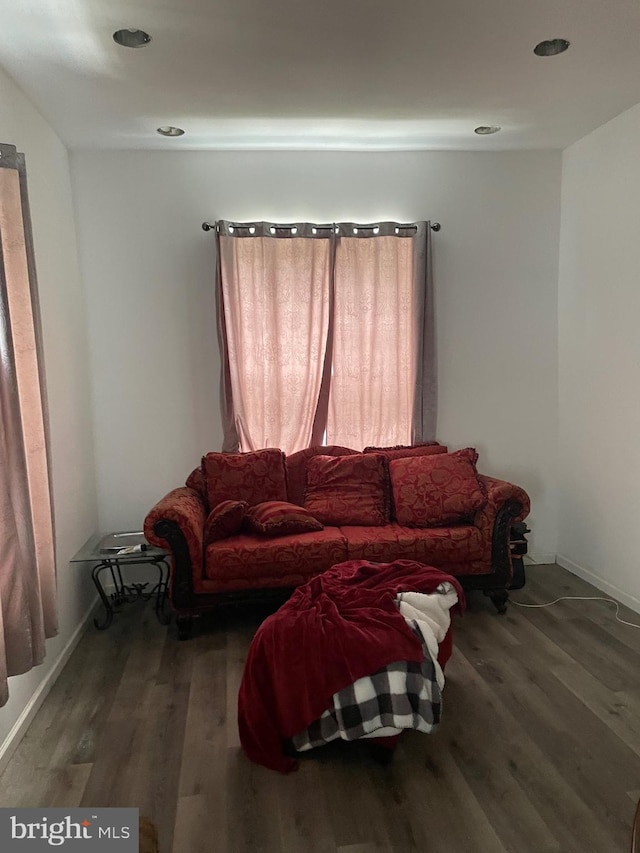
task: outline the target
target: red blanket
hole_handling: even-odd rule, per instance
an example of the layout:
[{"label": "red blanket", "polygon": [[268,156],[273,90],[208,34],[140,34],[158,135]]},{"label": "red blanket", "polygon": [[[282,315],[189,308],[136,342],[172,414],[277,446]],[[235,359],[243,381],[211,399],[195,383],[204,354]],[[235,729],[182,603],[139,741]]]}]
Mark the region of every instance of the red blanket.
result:
[{"label": "red blanket", "polygon": [[406,559],[382,565],[354,559],[338,565],[301,586],[286,603],[260,626],[250,647],[239,692],[238,720],[241,743],[249,759],[272,769],[287,772],[297,768],[297,761],[283,755],[283,743],[318,719],[330,704],[332,695],[355,681],[399,660],[423,661],[422,645],[397,609],[395,598],[400,591],[431,593],[444,581],[452,582],[458,594],[460,611],[465,604],[462,589],[454,578],[436,569]]}]

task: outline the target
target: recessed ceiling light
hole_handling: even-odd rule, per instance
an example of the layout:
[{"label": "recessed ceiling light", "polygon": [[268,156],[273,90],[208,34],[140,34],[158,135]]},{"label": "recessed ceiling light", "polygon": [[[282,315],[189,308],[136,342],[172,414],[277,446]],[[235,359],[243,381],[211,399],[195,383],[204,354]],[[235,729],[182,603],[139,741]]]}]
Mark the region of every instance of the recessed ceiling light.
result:
[{"label": "recessed ceiling light", "polygon": [[474,133],[481,135],[489,135],[497,133],[501,130],[501,126],[479,126],[474,129]]},{"label": "recessed ceiling light", "polygon": [[128,28],[119,30],[113,33],[113,38],[116,43],[122,46],[132,48],[138,48],[147,45],[151,40],[151,36],[147,33],[139,29],[133,28]]},{"label": "recessed ceiling light", "polygon": [[554,39],[542,41],[534,47],[534,53],[539,56],[553,56],[566,51],[570,45],[570,41],[563,39]]},{"label": "recessed ceiling light", "polygon": [[184,135],[185,131],[183,129],[173,126],[164,126],[157,128],[157,132],[161,135],[168,137],[176,137]]}]

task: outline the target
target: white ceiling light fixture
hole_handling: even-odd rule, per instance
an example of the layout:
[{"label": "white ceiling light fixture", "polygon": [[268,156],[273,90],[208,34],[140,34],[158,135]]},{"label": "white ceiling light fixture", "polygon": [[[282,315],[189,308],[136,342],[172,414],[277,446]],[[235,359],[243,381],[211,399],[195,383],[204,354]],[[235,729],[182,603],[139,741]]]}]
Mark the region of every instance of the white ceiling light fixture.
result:
[{"label": "white ceiling light fixture", "polygon": [[478,135],[491,135],[496,133],[501,130],[501,126],[479,126],[474,129],[474,133]]},{"label": "white ceiling light fixture", "polygon": [[157,133],[163,136],[168,137],[178,137],[184,135],[185,131],[181,128],[174,126],[164,126],[157,128]]},{"label": "white ceiling light fixture", "polygon": [[533,52],[539,56],[551,56],[559,54],[567,50],[570,45],[570,41],[563,39],[557,38],[555,39],[542,41],[536,45]]},{"label": "white ceiling light fixture", "polygon": [[148,33],[136,28],[128,28],[118,30],[113,33],[113,40],[118,44],[124,47],[133,48],[137,48],[145,46],[150,43],[151,37]]}]

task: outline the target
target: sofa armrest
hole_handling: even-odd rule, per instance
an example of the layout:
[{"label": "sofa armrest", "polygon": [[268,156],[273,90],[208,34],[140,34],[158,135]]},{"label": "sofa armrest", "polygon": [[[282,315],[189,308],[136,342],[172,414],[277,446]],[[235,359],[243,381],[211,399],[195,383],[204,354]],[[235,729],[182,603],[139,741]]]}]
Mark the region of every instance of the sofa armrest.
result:
[{"label": "sofa armrest", "polygon": [[475,514],[474,525],[481,527],[485,519],[490,519],[492,527],[496,514],[506,504],[513,501],[519,504],[516,515],[512,517],[512,522],[522,521],[530,512],[530,500],[528,494],[520,487],[508,482],[484,475],[478,475],[485,488],[488,500],[484,507]]},{"label": "sofa armrest", "polygon": [[170,551],[172,555],[170,593],[172,602],[176,607],[181,597],[188,596],[193,593],[193,579],[202,577],[204,561],[203,547],[204,527],[207,514],[202,498],[194,489],[183,487],[172,491],[159,501],[146,516],[144,524],[144,532],[148,541],[152,544]]},{"label": "sofa armrest", "polygon": [[512,568],[510,542],[510,532],[513,524],[526,518],[530,510],[530,498],[522,488],[508,482],[484,475],[478,475],[486,490],[488,502],[475,514],[474,523],[480,530],[488,552],[490,548],[492,573],[489,587],[506,590],[511,584],[513,572]]}]

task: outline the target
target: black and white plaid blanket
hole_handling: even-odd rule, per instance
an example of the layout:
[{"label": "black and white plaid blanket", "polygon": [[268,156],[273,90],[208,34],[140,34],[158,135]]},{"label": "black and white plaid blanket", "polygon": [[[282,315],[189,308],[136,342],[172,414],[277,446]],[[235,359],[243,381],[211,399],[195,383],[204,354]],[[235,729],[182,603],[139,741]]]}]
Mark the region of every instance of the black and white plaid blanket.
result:
[{"label": "black and white plaid blanket", "polygon": [[399,730],[409,728],[428,733],[440,719],[442,700],[441,690],[437,682],[435,667],[418,626],[414,621],[412,627],[423,643],[424,659],[421,663],[398,661],[387,666],[372,675],[360,679],[333,696],[332,706],[323,713],[321,717],[292,739],[293,748],[298,751],[306,751],[336,739],[353,740],[369,736],[394,734]]}]

